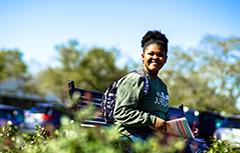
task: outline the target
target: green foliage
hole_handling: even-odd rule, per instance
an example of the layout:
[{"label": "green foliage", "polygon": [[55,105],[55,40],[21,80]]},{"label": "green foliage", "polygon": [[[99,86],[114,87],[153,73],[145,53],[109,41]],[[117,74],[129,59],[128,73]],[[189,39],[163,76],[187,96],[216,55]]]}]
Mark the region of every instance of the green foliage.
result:
[{"label": "green foliage", "polygon": [[81,65],[77,71],[81,74],[79,77],[81,79],[77,79],[79,82],[80,87],[102,91],[106,90],[107,87],[112,81],[117,79],[127,73],[127,68],[121,69],[118,68],[115,63],[116,61],[113,52],[108,52],[101,48],[92,48],[92,49],[88,51],[81,62]]},{"label": "green foliage", "polygon": [[[15,153],[53,153],[57,152],[62,153],[73,153],[77,152],[86,153],[92,152],[105,153],[120,153],[128,151],[135,153],[169,153],[182,151],[184,144],[185,140],[178,138],[164,139],[164,136],[159,134],[154,137],[150,138],[146,143],[125,141],[120,138],[118,133],[116,127],[101,127],[89,128],[81,126],[82,121],[92,116],[95,108],[90,104],[86,109],[82,109],[74,113],[74,120],[73,120],[64,116],[61,120],[62,125],[60,129],[58,129],[51,133],[45,128],[41,127],[37,125],[37,130],[33,133],[25,133],[19,132],[10,122],[6,125],[1,127],[0,136],[0,152]],[[238,148],[229,144],[229,143],[217,140],[213,140],[213,145],[206,151],[210,153],[226,152],[235,153],[240,149]]]},{"label": "green foliage", "polygon": [[19,152],[20,152],[21,148],[21,146],[19,142],[20,139],[19,138],[18,128],[16,126],[12,125],[13,124],[9,121],[8,123],[1,126],[0,129],[0,152],[8,153]]},{"label": "green foliage", "polygon": [[43,144],[41,143],[45,144],[47,140],[50,136],[48,131],[43,127],[39,126],[41,125],[36,125],[36,131],[35,133],[23,134],[23,138],[28,142],[30,142],[30,144]]},{"label": "green foliage", "polygon": [[4,49],[0,50],[0,81],[2,81],[11,78],[24,78],[24,77],[27,73],[27,66],[24,62],[22,58],[22,55],[20,51],[15,49],[16,50],[11,50]]},{"label": "green foliage", "polygon": [[[199,47],[193,48],[186,50],[177,47],[169,51],[169,59],[167,65],[166,70],[161,73],[161,78],[163,78],[168,86],[169,90],[171,105],[179,105],[180,103],[193,108],[201,110],[209,110],[213,109],[217,111],[225,111],[229,113],[236,113],[240,112],[236,108],[236,103],[240,96],[240,77],[239,73],[240,69],[240,59],[238,51],[240,50],[240,39],[236,37],[223,38],[211,36],[206,36]],[[73,40],[66,45],[60,45],[56,47],[59,54],[58,60],[60,64],[56,67],[50,67],[38,74],[38,87],[43,91],[48,92],[52,92],[57,95],[62,99],[66,99],[67,92],[67,80],[74,80],[77,87],[92,90],[104,91],[110,83],[128,72],[127,65],[123,68],[118,68],[116,65],[116,58],[114,50],[107,51],[103,48],[92,48],[88,50],[80,49],[78,42]]]},{"label": "green foliage", "polygon": [[[169,88],[171,105],[179,105],[180,103],[193,108],[203,110],[215,109],[219,111],[223,110],[231,113],[238,112],[235,107],[235,103],[240,96],[240,58],[239,54],[240,46],[240,39],[235,37],[226,38],[226,39],[212,36],[208,36],[203,39],[201,46],[192,49],[186,50],[179,48],[169,51],[169,59],[167,65],[167,69],[161,73],[162,77],[165,81]],[[90,107],[77,113],[75,120],[71,120],[67,118],[62,119],[63,126],[59,129],[53,132],[46,131],[48,130],[37,125],[37,131],[33,133],[21,133],[11,124],[1,127],[0,136],[0,152],[47,152],[109,152],[122,152],[126,146],[132,148],[133,152],[174,152],[182,148],[182,141],[172,141],[166,146],[158,144],[160,138],[156,138],[150,139],[146,144],[138,143],[130,144],[127,142],[119,141],[118,135],[115,129],[110,127],[106,128],[84,128],[80,126],[81,121],[91,116],[94,108]],[[106,50],[102,48],[93,48],[89,50],[79,49],[79,45],[77,41],[73,40],[66,45],[60,45],[56,47],[59,54],[59,65],[55,67],[50,67],[40,72],[37,77],[33,82],[36,88],[31,84],[25,88],[33,92],[40,90],[45,93],[52,92],[59,96],[61,99],[65,99],[68,94],[67,87],[67,80],[71,79],[75,81],[77,86],[87,89],[104,91],[111,81],[117,79],[128,71],[127,66],[119,69],[116,65],[116,57],[113,50]],[[10,78],[25,78],[27,65],[23,62],[21,53],[17,50],[0,50],[0,81]],[[214,140],[212,145],[207,152],[237,152],[238,150],[226,142]]]},{"label": "green foliage", "polygon": [[27,66],[23,59],[23,54],[17,49],[4,49],[0,50],[0,83],[4,83],[9,86],[5,89],[4,93],[5,92],[12,93],[20,93],[20,92],[29,94],[33,94],[40,93],[36,85],[32,83],[32,79],[28,71],[27,70],[28,67]]},{"label": "green foliage", "polygon": [[133,148],[134,152],[139,153],[150,153],[148,152],[155,153],[168,153],[179,152],[183,150],[184,146],[184,142],[185,140],[179,138],[175,138],[165,144],[164,144],[158,141],[164,139],[163,137],[165,136],[161,135],[161,137],[153,137],[149,139],[146,143],[137,142],[133,144]]},{"label": "green foliage", "polygon": [[[175,147],[171,146],[165,147],[167,146],[162,146],[158,143],[157,139],[152,139],[148,141],[145,145],[137,143],[132,145],[130,142],[125,142],[119,139],[118,131],[113,127],[105,127],[91,128],[81,127],[80,124],[82,120],[86,119],[86,116],[91,116],[94,109],[93,106],[89,106],[89,107],[80,111],[76,112],[76,117],[74,121],[67,118],[62,118],[62,126],[59,130],[59,136],[51,139],[45,139],[46,143],[35,143],[30,145],[26,145],[23,150],[23,152],[29,152],[33,153],[38,152],[54,153],[55,152],[70,153],[77,152],[86,153],[90,152],[109,153],[120,153],[124,151],[126,147],[131,148],[133,152],[144,152],[146,151],[150,153],[153,152],[164,152],[165,148],[172,149],[172,151],[167,152],[172,152]],[[39,138],[34,137],[37,139]]]},{"label": "green foliage", "polygon": [[87,108],[80,111],[76,112],[74,120],[65,117],[61,119],[62,124],[61,128],[57,130],[51,134],[48,133],[45,128],[38,126],[36,132],[32,133],[19,133],[12,129],[11,125],[8,125],[2,129],[0,140],[2,142],[6,142],[8,139],[7,143],[1,143],[1,148],[0,152],[7,152],[38,153],[53,153],[57,152],[62,153],[73,153],[77,152],[86,153],[92,152],[105,153],[121,153],[129,149],[133,152],[142,153],[148,152],[149,153],[155,153],[174,152],[177,150],[182,149],[183,145],[180,141],[172,141],[170,144],[172,145],[162,145],[158,142],[162,139],[158,139],[158,137],[151,139],[144,144],[138,142],[136,143],[130,143],[130,141],[124,141],[119,138],[119,134],[114,126],[110,127],[103,127],[89,128],[83,127],[79,124],[88,117],[85,116],[91,117],[95,108],[92,106],[87,107]]},{"label": "green foliage", "polygon": [[124,74],[128,72],[127,67],[121,69],[116,66],[116,59],[114,55],[115,50],[108,51],[102,48],[93,48],[89,50],[84,50],[79,48],[77,41],[72,40],[66,45],[60,45],[56,47],[59,54],[58,62],[59,60],[59,66],[55,67],[50,67],[47,69],[40,72],[37,76],[38,87],[46,93],[51,91],[62,99],[66,99],[67,91],[67,80],[74,80],[77,85],[82,88],[93,90],[104,91],[109,84],[114,80],[118,78]]},{"label": "green foliage", "polygon": [[82,52],[81,49],[78,48],[78,44],[80,44],[75,40],[70,40],[67,45],[61,44],[63,45],[57,45],[56,48],[58,50],[59,54],[59,59],[58,59],[60,63],[62,68],[67,72],[72,70],[78,68],[79,64],[81,60],[81,56]]},{"label": "green foliage", "polygon": [[220,140],[215,139],[211,140],[213,141],[212,144],[208,150],[207,153],[240,153],[240,148],[239,146],[235,146],[231,144],[228,142]]},{"label": "green foliage", "polygon": [[236,103],[240,95],[240,61],[239,51],[240,49],[240,38],[232,37],[226,39],[212,36],[208,36],[203,39],[201,46],[197,48],[192,48],[188,50],[184,50],[180,48],[174,48],[170,53],[168,63],[168,69],[162,75],[168,86],[170,93],[170,100],[173,105],[178,105],[181,103],[185,105],[196,109],[203,110],[208,110],[225,111],[229,113],[236,113],[240,112],[236,108]]}]

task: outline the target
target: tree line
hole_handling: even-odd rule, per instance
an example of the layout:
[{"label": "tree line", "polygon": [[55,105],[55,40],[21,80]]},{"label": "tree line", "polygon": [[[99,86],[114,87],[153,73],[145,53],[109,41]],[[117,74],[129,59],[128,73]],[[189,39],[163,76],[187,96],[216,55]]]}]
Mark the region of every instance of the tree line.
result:
[{"label": "tree line", "polygon": [[[230,113],[239,113],[235,105],[240,99],[240,37],[229,37],[225,38],[218,36],[206,35],[198,45],[193,48],[184,49],[178,46],[174,46],[169,49],[169,57],[166,65],[159,75],[166,83],[169,89],[170,101],[170,105],[177,105],[182,104],[189,107],[200,110],[209,110],[224,111]],[[48,94],[52,93],[57,96],[63,101],[68,100],[68,95],[67,80],[74,80],[77,86],[86,89],[99,91],[103,92],[112,81],[135,69],[139,68],[141,64],[132,62],[124,63],[120,66],[116,65],[121,56],[115,48],[109,49],[95,47],[88,49],[84,49],[77,40],[70,40],[65,44],[55,45],[58,56],[57,58],[58,66],[49,66],[35,74],[28,73],[28,65],[24,62],[22,52],[18,49],[0,49],[0,83],[10,79],[16,79],[24,82],[20,89],[15,90],[21,90],[25,93],[38,95],[43,97]],[[8,91],[12,93],[17,91]]]}]

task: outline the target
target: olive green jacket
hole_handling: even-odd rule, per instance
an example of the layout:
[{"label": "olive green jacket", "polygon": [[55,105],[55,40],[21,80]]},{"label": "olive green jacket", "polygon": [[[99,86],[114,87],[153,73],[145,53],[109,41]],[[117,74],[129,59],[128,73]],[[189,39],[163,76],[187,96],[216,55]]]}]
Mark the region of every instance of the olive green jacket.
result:
[{"label": "olive green jacket", "polygon": [[142,78],[139,74],[133,72],[128,74],[118,81],[118,87],[116,95],[116,102],[114,112],[115,123],[119,128],[120,133],[124,135],[131,135],[138,136],[145,139],[149,135],[152,133],[150,126],[154,125],[156,117],[161,117],[159,118],[166,119],[166,113],[168,109],[168,103],[169,99],[166,85],[164,83],[160,78],[154,79],[147,75],[146,75],[149,81],[149,89],[147,95],[144,95],[143,90],[144,86],[144,82]]}]

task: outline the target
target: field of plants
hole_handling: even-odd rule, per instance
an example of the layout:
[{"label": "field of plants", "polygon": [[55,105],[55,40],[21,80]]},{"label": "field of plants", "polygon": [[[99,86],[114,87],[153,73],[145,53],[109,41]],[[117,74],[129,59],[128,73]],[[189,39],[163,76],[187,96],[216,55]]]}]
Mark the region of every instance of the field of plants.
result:
[{"label": "field of plants", "polygon": [[[91,153],[95,152],[102,153],[115,153],[128,152],[145,153],[166,153],[179,152],[184,151],[184,139],[178,138],[173,141],[170,140],[164,144],[160,143],[163,139],[163,135],[158,136],[148,140],[146,143],[139,143],[141,142],[131,143],[118,139],[119,136],[116,131],[115,127],[88,128],[81,127],[80,124],[87,116],[91,116],[94,108],[90,107],[74,113],[74,120],[64,116],[61,120],[62,125],[61,128],[51,131],[49,131],[45,128],[38,125],[35,132],[29,133],[18,131],[17,127],[13,126],[9,121],[7,125],[1,127],[0,132],[0,152],[5,153],[43,153],[73,153],[77,152],[82,153]],[[226,142],[224,142],[217,140],[213,140],[213,143],[206,152],[212,153],[229,152],[227,153],[236,152],[240,152],[239,148],[232,146]]]}]

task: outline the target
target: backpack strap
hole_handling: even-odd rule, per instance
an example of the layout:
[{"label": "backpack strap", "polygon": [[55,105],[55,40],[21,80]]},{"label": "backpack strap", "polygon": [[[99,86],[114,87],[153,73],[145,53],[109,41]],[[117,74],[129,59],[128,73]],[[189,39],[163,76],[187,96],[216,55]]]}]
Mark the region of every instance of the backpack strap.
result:
[{"label": "backpack strap", "polygon": [[[121,78],[119,80],[115,81],[114,80],[105,92],[102,97],[102,101],[101,106],[103,111],[102,111],[104,119],[105,119],[106,123],[111,124],[115,123],[114,122],[114,115],[113,113],[115,105],[116,99],[116,95],[117,89],[119,85],[119,81]],[[143,93],[144,91],[144,96],[148,94],[149,88],[149,81],[147,77],[146,76],[143,71],[135,71],[137,70],[130,72],[131,73],[137,73],[144,82]]]},{"label": "backpack strap", "polygon": [[144,88],[143,86],[144,90],[143,88],[144,96],[146,96],[148,94],[150,85],[149,81],[147,77],[144,72],[145,71],[138,71],[136,70],[132,72],[139,74],[143,80],[144,82]]}]

